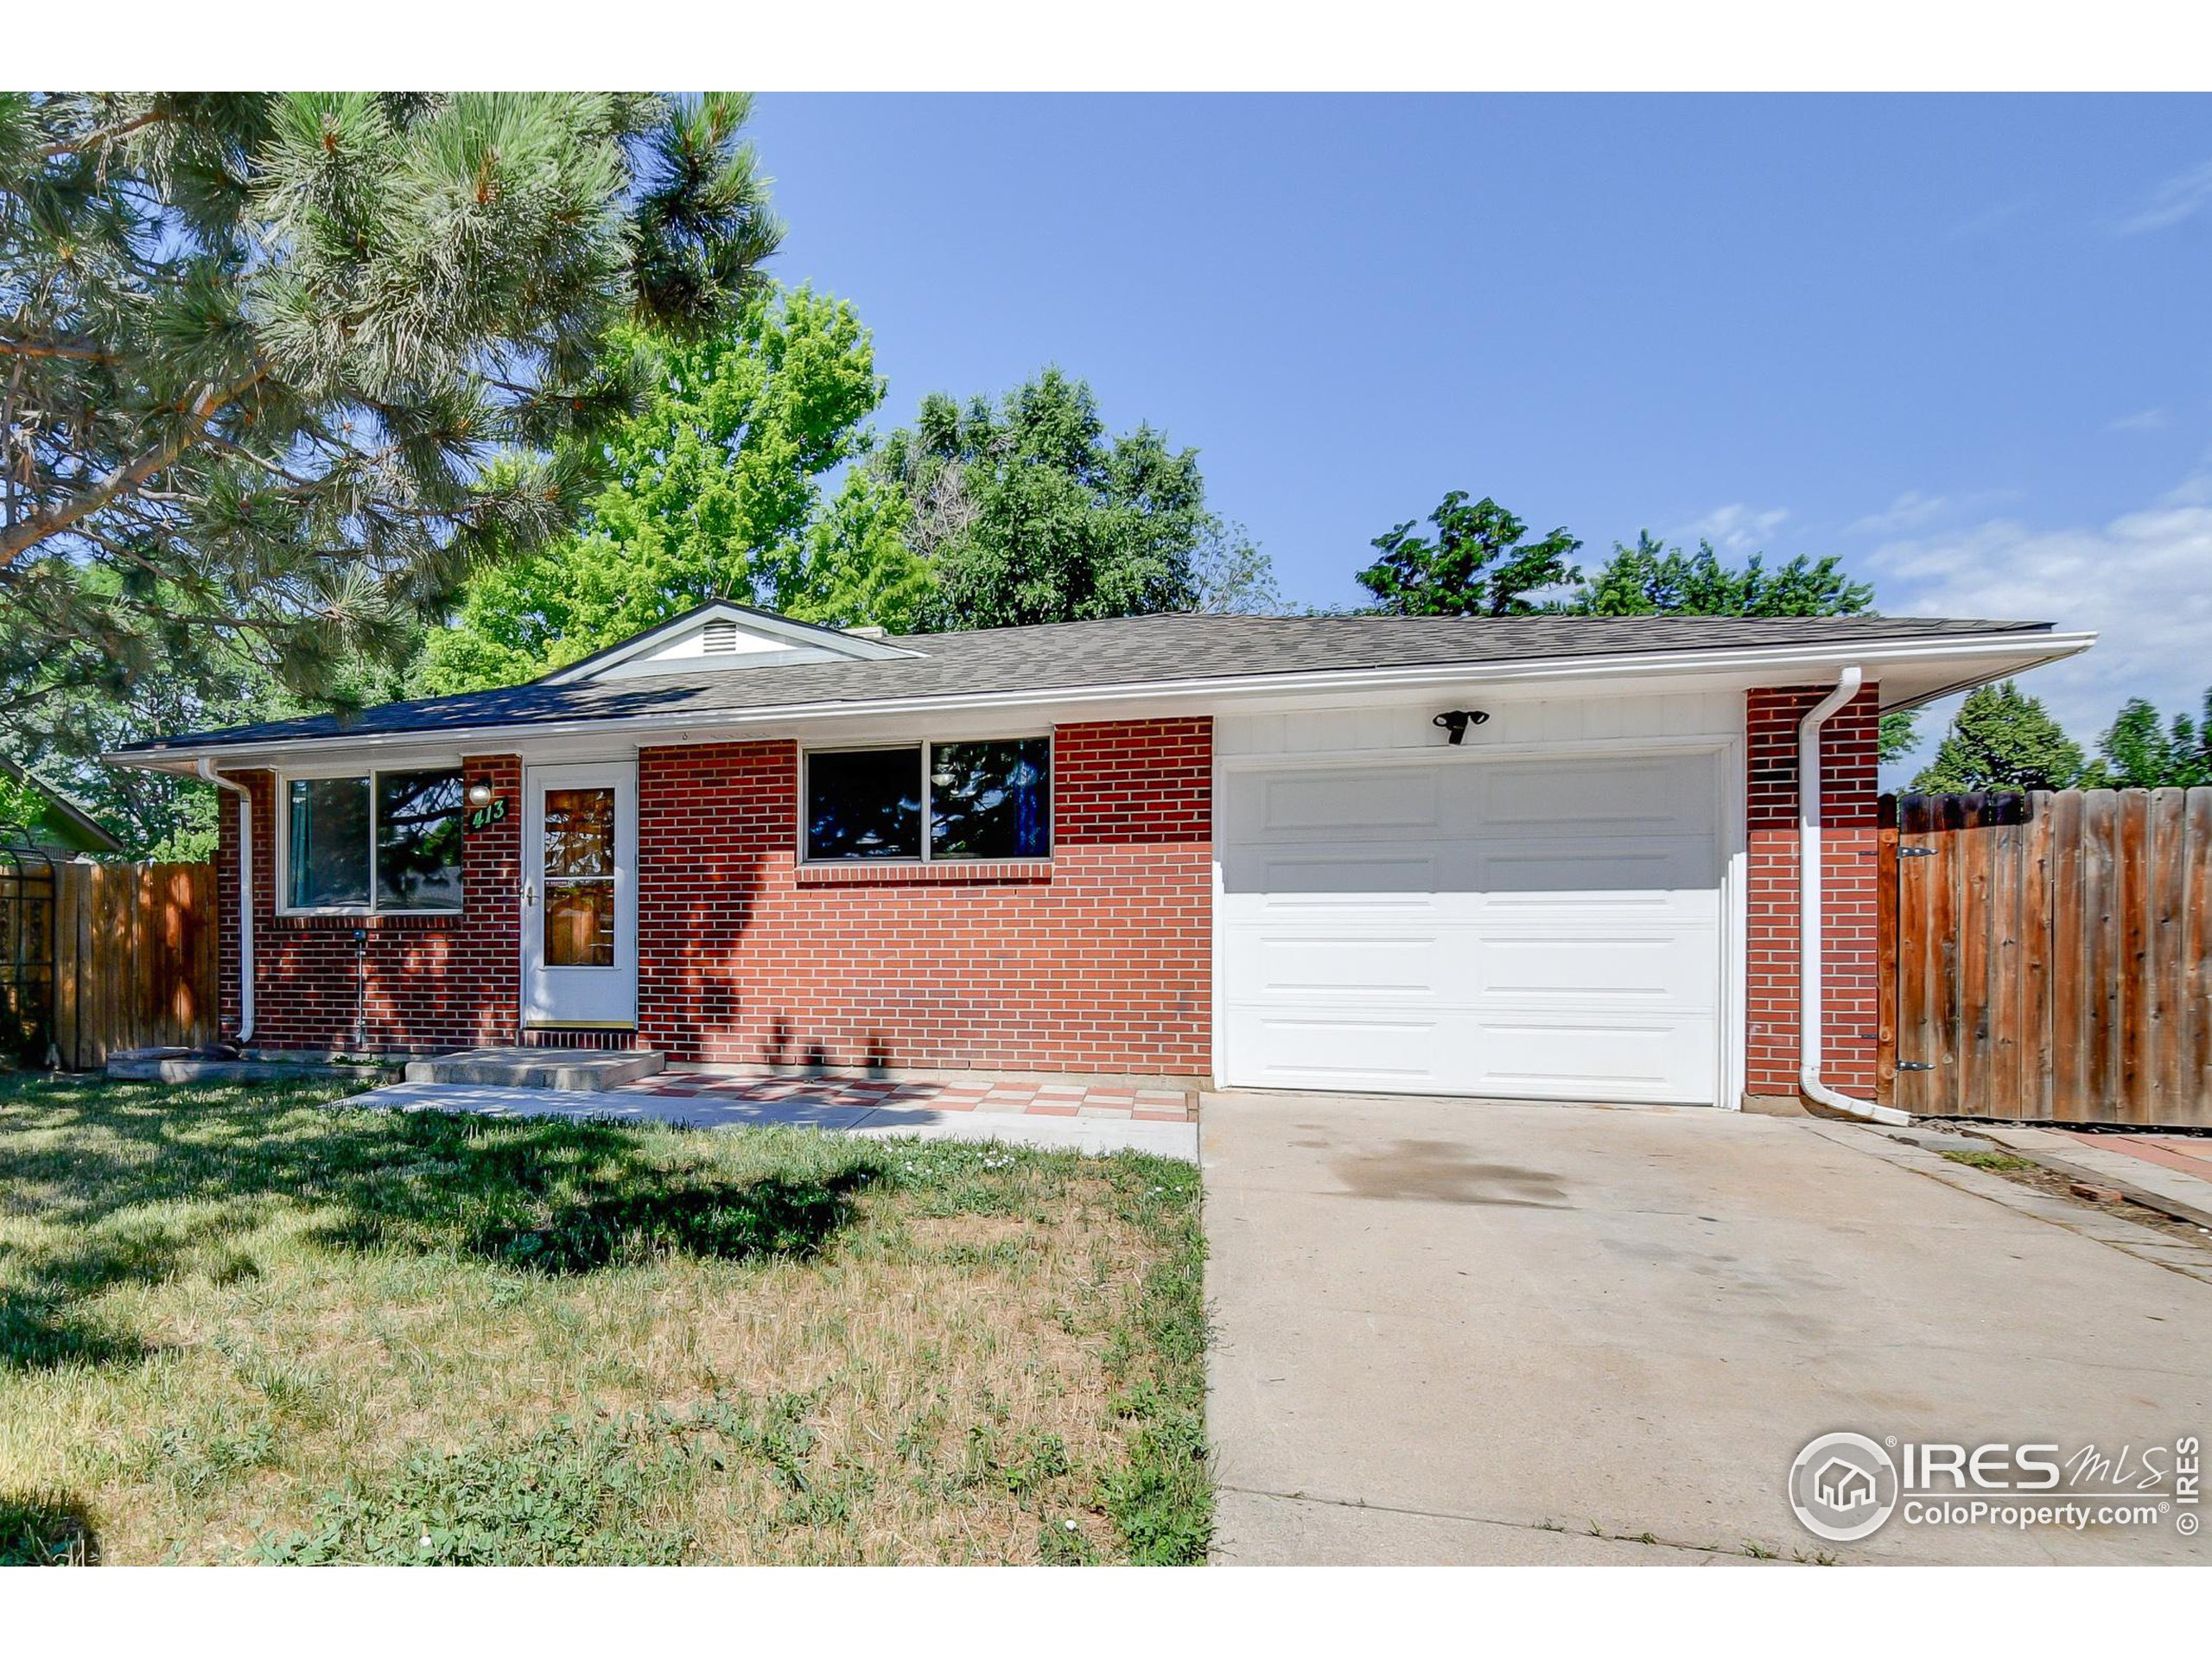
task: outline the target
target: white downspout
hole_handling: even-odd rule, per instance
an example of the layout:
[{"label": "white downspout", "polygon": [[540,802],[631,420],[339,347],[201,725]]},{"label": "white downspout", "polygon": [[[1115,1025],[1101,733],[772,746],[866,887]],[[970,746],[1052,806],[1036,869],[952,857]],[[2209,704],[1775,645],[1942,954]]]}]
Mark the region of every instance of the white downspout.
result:
[{"label": "white downspout", "polygon": [[1822,904],[1822,808],[1819,740],[1825,723],[1858,693],[1863,682],[1862,668],[1853,664],[1841,669],[1836,686],[1801,719],[1798,736],[1798,797],[1800,810],[1800,1089],[1815,1102],[1860,1120],[1895,1126],[1908,1125],[1910,1118],[1902,1111],[1846,1096],[1821,1080],[1823,951]]},{"label": "white downspout", "polygon": [[243,785],[216,773],[212,758],[201,757],[196,766],[202,779],[239,796],[239,921],[240,1024],[234,1040],[242,1049],[254,1035],[256,1020],[254,939],[253,827],[251,791]]}]

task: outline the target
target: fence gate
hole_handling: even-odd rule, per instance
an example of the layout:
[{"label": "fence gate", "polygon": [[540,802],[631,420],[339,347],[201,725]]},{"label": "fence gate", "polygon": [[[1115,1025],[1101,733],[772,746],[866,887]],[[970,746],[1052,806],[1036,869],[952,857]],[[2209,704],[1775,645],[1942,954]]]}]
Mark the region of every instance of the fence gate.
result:
[{"label": "fence gate", "polygon": [[55,931],[56,866],[44,853],[29,846],[0,840],[0,1057],[23,1066],[38,1067],[48,1064],[53,1043]]},{"label": "fence gate", "polygon": [[1879,1098],[1915,1115],[2120,1124],[2212,1127],[2212,788],[1885,798],[1878,854],[1884,861]]},{"label": "fence gate", "polygon": [[97,865],[73,861],[60,867],[57,894],[60,921],[54,955],[54,1041],[60,1065],[67,1069],[99,1069],[115,1048],[211,1044],[217,1037],[218,974],[214,872],[209,865],[161,863]]}]

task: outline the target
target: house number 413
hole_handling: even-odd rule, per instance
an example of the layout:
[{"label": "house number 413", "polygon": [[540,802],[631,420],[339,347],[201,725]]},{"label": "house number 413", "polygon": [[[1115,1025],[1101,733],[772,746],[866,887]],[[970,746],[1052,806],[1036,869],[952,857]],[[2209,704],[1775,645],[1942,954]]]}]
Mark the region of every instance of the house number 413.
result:
[{"label": "house number 413", "polygon": [[466,828],[471,831],[478,830],[503,821],[508,814],[508,799],[501,796],[482,806],[470,810],[466,821]]}]

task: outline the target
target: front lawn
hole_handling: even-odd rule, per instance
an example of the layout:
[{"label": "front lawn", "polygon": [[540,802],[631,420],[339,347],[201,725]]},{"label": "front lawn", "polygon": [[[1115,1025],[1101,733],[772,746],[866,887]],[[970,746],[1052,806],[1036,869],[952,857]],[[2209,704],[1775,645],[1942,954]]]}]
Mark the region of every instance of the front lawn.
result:
[{"label": "front lawn", "polygon": [[0,1561],[963,1562],[1203,1560],[1211,1515],[1203,1429],[1202,1243],[1194,1168],[1135,1154],[1099,1160],[990,1146],[855,1141],[806,1131],[717,1132],[334,1109],[340,1087],[193,1088],[0,1076]]}]

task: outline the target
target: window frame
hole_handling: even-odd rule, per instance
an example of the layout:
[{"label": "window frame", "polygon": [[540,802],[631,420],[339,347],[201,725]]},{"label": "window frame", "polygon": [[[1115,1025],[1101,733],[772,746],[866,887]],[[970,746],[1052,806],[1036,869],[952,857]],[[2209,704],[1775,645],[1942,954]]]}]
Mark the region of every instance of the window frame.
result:
[{"label": "window frame", "polygon": [[[803,868],[913,868],[929,867],[979,868],[1020,864],[1051,863],[1057,852],[1058,779],[1056,733],[1049,729],[933,739],[880,739],[802,746],[797,780],[796,833],[798,862]],[[1040,854],[1020,854],[995,857],[932,858],[934,749],[941,744],[1011,743],[1040,741],[1046,744],[1048,809],[1045,851]],[[816,753],[864,753],[906,748],[918,748],[921,773],[919,856],[916,857],[815,857],[809,849],[809,808],[812,758]]]},{"label": "window frame", "polygon": [[[467,780],[461,763],[431,762],[327,771],[280,772],[276,774],[274,872],[276,883],[275,914],[282,917],[378,917],[434,918],[461,916],[466,910],[466,794]],[[451,907],[404,908],[380,905],[378,877],[379,777],[385,773],[415,773],[450,771],[461,778],[463,791],[462,900]],[[349,781],[365,777],[368,784],[368,904],[304,906],[290,904],[291,792],[295,782]]]}]

